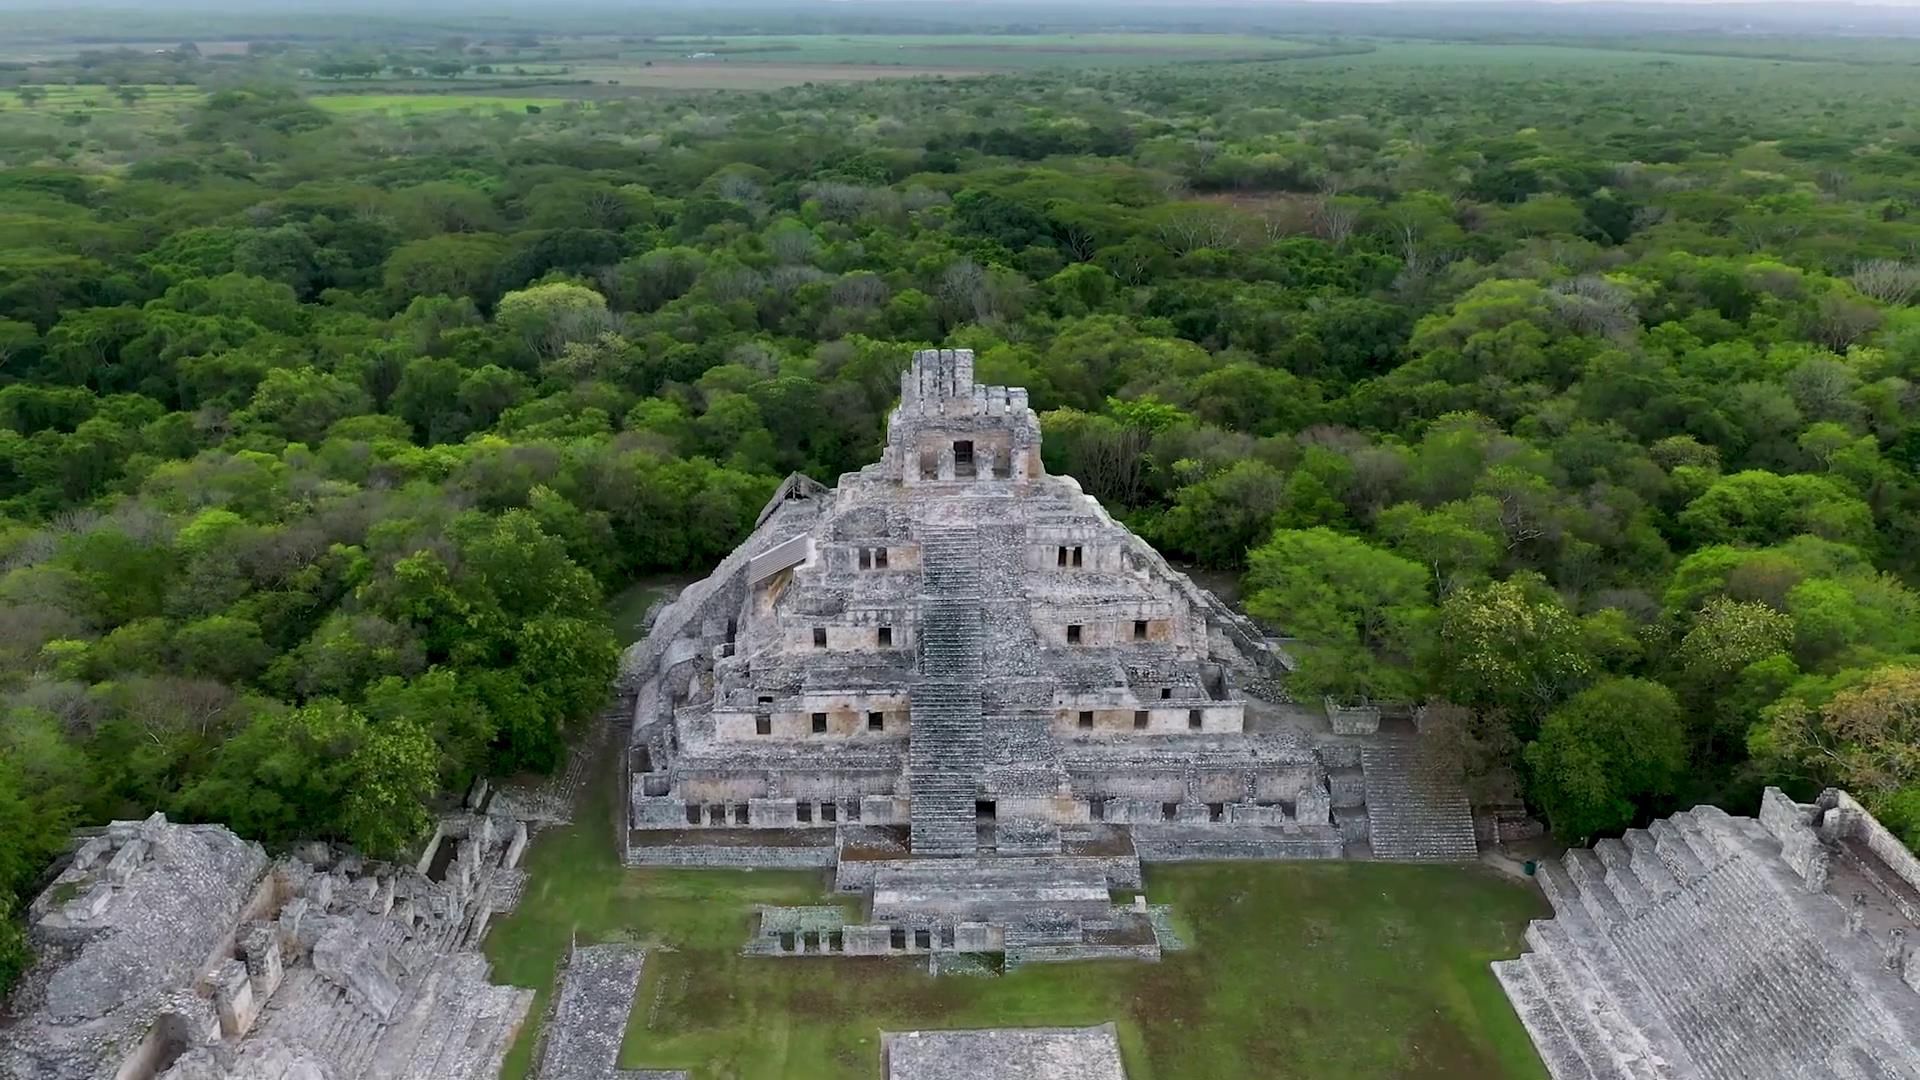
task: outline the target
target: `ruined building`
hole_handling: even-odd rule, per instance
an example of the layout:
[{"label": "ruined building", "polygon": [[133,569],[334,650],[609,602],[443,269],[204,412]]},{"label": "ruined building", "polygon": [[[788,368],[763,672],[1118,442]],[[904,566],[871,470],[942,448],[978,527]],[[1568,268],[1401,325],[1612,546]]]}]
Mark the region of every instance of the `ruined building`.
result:
[{"label": "ruined building", "polygon": [[1813,805],[1798,805],[1775,788],[1767,790],[1757,820],[1701,806],[1541,866],[1540,881],[1557,914],[1528,927],[1528,954],[1492,966],[1556,1080],[1920,1080],[1920,962],[1911,949],[1920,914],[1920,861],[1844,792],[1828,791]]},{"label": "ruined building", "polygon": [[1208,858],[1473,858],[1471,815],[1459,785],[1424,767],[1411,723],[1396,731],[1368,709],[1326,716],[1293,707],[1279,688],[1286,657],[1259,631],[1111,518],[1073,479],[1044,471],[1038,420],[1021,389],[976,384],[969,350],[919,352],[903,376],[882,459],[828,488],[798,475],[782,486],[741,548],[654,616],[649,637],[629,653],[622,674],[634,702],[628,861],[639,864],[835,867],[842,889],[873,892],[882,909],[867,929],[812,925],[799,915],[768,924],[772,939],[831,951],[858,939],[863,951],[967,950],[970,913],[998,907],[971,943],[1000,945],[1014,923],[1046,924],[1037,946],[1150,941],[1143,912],[1106,912],[1106,889],[1138,887],[1139,860]]},{"label": "ruined building", "polygon": [[511,907],[522,885],[517,860],[527,841],[524,824],[474,813],[447,819],[417,867],[372,863],[316,845],[278,862],[221,826],[173,824],[157,813],[145,821],[117,822],[80,842],[55,881],[32,902],[27,915],[37,956],[0,1019],[0,1080],[492,1080],[530,1007],[534,992],[490,984],[487,962],[473,949],[495,913]]}]

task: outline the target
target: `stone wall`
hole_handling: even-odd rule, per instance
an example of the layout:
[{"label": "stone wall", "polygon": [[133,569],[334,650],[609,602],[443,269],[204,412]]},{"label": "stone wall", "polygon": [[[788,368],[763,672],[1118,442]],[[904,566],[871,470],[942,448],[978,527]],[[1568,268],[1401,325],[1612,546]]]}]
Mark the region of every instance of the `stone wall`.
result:
[{"label": "stone wall", "polygon": [[628,846],[625,863],[630,866],[697,868],[794,869],[828,868],[835,864],[835,850],[829,846],[806,847],[743,845],[689,845],[671,846]]},{"label": "stone wall", "polygon": [[1342,705],[1330,696],[1323,700],[1333,733],[1344,735],[1370,735],[1378,732],[1381,719],[1381,709],[1370,704]]},{"label": "stone wall", "polygon": [[1024,946],[1019,949],[1016,963],[1071,962],[1120,959],[1147,962],[1159,962],[1162,952],[1160,946],[1155,943],[1140,945],[1105,945],[1081,944]]},{"label": "stone wall", "polygon": [[[1051,858],[1071,858],[1074,864],[1082,866],[1097,866],[1106,875],[1109,889],[1134,890],[1143,888],[1138,860],[1132,856],[1116,855],[1107,856],[1075,855],[1067,857],[1047,856],[1009,856],[994,860],[996,864],[1036,863]],[[841,860],[836,867],[835,890],[847,893],[863,892],[872,888],[876,876],[883,872],[899,870],[910,865],[911,860],[849,860]]]},{"label": "stone wall", "polygon": [[1763,795],[1759,821],[1781,844],[1781,859],[1797,876],[1817,889],[1824,886],[1828,854],[1824,844],[1810,823],[1810,814],[1795,803],[1778,788],[1767,788]]},{"label": "stone wall", "polygon": [[1140,861],[1147,862],[1220,861],[1251,859],[1338,859],[1344,855],[1344,842],[1339,832],[1333,828],[1259,829],[1172,825],[1168,826],[1139,826],[1131,832]]},{"label": "stone wall", "polygon": [[1852,797],[1844,791],[1832,789],[1822,794],[1819,805],[1831,804],[1847,816],[1849,835],[1859,840],[1897,877],[1916,890],[1920,890],[1920,859]]}]

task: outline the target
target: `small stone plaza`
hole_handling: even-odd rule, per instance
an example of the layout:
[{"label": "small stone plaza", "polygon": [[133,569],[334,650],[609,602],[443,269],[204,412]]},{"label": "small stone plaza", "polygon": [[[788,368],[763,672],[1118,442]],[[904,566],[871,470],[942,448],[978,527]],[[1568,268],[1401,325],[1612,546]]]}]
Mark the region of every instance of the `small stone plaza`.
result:
[{"label": "small stone plaza", "polygon": [[[624,1069],[622,1053],[658,943],[574,939],[537,1017],[532,990],[499,984],[480,946],[530,888],[521,858],[540,829],[568,821],[604,740],[620,749],[619,856],[627,869],[806,870],[822,879],[820,903],[756,905],[736,944],[741,963],[782,966],[889,963],[920,966],[941,984],[1063,962],[1150,966],[1192,949],[1177,906],[1147,900],[1153,865],[1281,860],[1470,863],[1505,835],[1507,808],[1475,808],[1414,710],[1291,701],[1286,647],[1197,585],[1041,461],[1039,424],[1021,389],[975,384],[971,352],[941,349],[913,357],[879,462],[828,487],[797,475],[780,488],[747,540],[710,575],[656,608],[623,665],[616,713],[563,774],[540,789],[476,787],[411,864],[384,864],[314,843],[277,858],[219,826],[128,820],[82,834],[27,914],[38,957],[0,1022],[0,1079],[23,1080],[491,1080],[526,1032],[530,1074],[543,1080],[670,1080],[700,1073]],[[1920,1080],[1920,862],[1843,791],[1801,804],[1770,788],[1753,818],[1702,806],[1539,864],[1536,881],[1552,908],[1491,971],[1553,1080]],[[1115,1021],[1047,1026],[875,1031],[860,1075],[897,1080],[1120,1080],[1128,1074]]]}]

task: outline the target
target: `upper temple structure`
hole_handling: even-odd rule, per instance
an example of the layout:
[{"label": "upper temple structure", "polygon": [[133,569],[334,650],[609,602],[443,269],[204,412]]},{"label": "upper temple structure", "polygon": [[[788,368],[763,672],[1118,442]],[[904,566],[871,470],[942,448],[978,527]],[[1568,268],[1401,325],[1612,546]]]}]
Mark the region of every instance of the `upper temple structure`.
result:
[{"label": "upper temple structure", "polygon": [[[1083,920],[1105,935],[1106,888],[1138,884],[1138,859],[1293,857],[1473,858],[1476,843],[1464,792],[1422,765],[1412,724],[1367,710],[1335,710],[1335,721],[1291,706],[1280,688],[1287,657],[1260,632],[1113,519],[1070,478],[1045,472],[1039,423],[1023,389],[976,384],[969,350],[927,350],[904,373],[881,460],[826,487],[799,475],[782,485],[749,538],[711,574],[654,614],[649,636],[627,656],[622,677],[634,702],[628,856],[633,864],[835,866],[843,889],[872,889],[888,930],[771,919],[768,936],[848,950],[943,949],[980,893],[1058,913],[1063,881],[1085,885]],[[962,861],[944,868],[925,866],[926,856]]]}]

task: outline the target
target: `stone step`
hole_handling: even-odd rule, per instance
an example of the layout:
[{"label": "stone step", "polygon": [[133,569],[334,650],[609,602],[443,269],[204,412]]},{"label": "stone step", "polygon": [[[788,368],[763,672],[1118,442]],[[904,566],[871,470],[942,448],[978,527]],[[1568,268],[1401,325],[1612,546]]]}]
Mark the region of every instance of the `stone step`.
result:
[{"label": "stone step", "polygon": [[1677,882],[1689,883],[1699,878],[1704,871],[1704,867],[1678,827],[1669,819],[1660,819],[1649,824],[1648,833],[1652,837],[1657,855],[1673,874]]},{"label": "stone step", "polygon": [[1554,1080],[1595,1080],[1594,1075],[1576,1048],[1572,1038],[1563,1025],[1546,991],[1535,974],[1530,956],[1524,955],[1516,959],[1493,962],[1492,969]]},{"label": "stone step", "polygon": [[1543,990],[1558,1022],[1586,1067],[1587,1074],[1598,1080],[1627,1080],[1597,1026],[1578,1001],[1576,985],[1568,979],[1566,971],[1551,956],[1537,950],[1526,958],[1530,968]]}]

